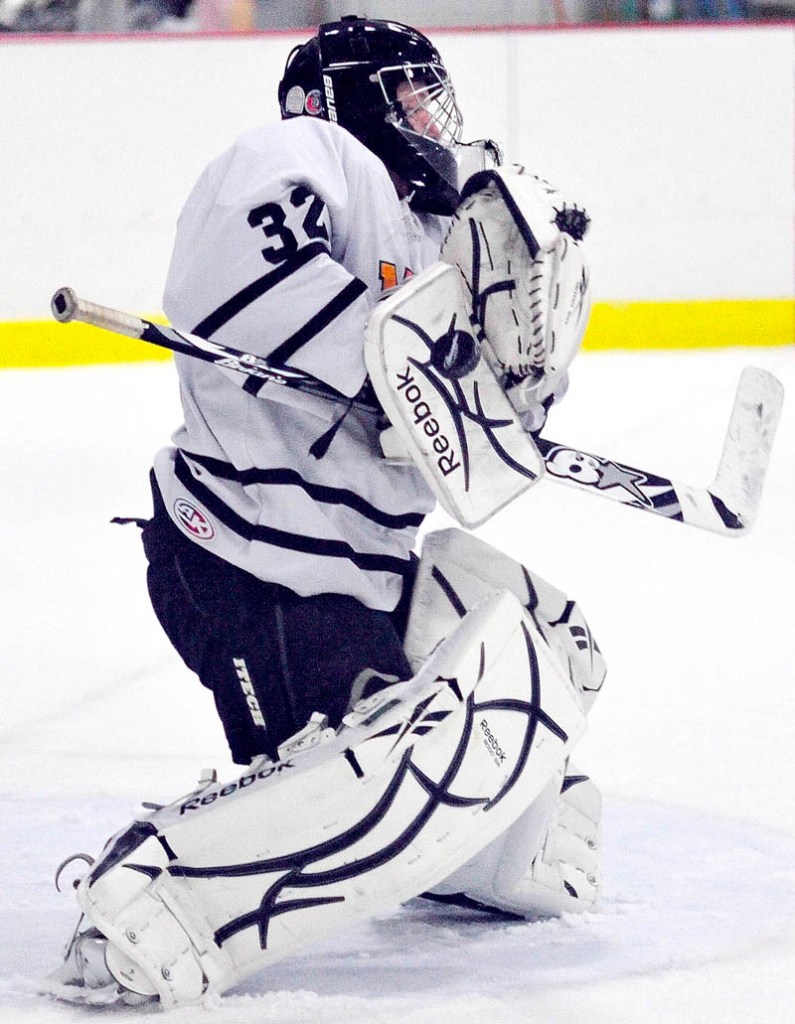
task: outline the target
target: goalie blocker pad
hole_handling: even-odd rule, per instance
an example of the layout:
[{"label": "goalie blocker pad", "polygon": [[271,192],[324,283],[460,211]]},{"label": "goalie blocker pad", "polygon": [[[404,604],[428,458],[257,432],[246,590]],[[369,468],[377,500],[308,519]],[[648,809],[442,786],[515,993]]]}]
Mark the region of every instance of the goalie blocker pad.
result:
[{"label": "goalie blocker pad", "polygon": [[463,295],[460,274],[455,267],[438,262],[378,303],[369,318],[365,342],[365,361],[377,396],[392,426],[381,438],[385,457],[415,463],[444,509],[463,526],[475,528],[539,480],[545,465],[485,358],[480,355],[488,347]]},{"label": "goalie blocker pad", "polygon": [[78,888],[78,901],[86,916],[110,941],[107,962],[122,984],[156,993],[165,1008],[173,1008],[228,989],[258,970],[349,924],[389,909],[439,883],[514,822],[556,773],[586,726],[579,695],[513,594],[497,592],[467,615],[412,680],[390,686],[355,706],[335,738],[275,763],[262,760],[228,784],[214,783],[136,822],[114,838]]}]

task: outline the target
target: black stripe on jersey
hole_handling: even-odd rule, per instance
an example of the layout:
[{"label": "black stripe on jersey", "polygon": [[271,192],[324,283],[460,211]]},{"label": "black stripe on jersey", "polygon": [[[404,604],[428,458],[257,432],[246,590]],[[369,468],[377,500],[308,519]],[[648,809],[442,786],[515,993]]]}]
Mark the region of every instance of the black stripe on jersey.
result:
[{"label": "black stripe on jersey", "polygon": [[312,242],[298,251],[294,256],[286,260],[275,269],[252,282],[225,302],[193,328],[193,333],[208,340],[213,334],[253,302],[319,255],[328,253],[328,247],[323,242]]},{"label": "black stripe on jersey", "polygon": [[[299,487],[310,497],[319,503],[341,505],[350,508],[369,520],[379,525],[394,529],[420,526],[425,515],[415,513],[393,514],[382,511],[351,490],[313,483],[304,479],[297,471],[288,468],[266,469],[253,467],[245,470],[239,470],[230,463],[206,456],[184,451],[184,456],[211,472],[216,478],[234,481],[244,486],[256,484],[271,485],[291,485]],[[183,453],[178,451],[177,458],[183,458]]]},{"label": "black stripe on jersey", "polygon": [[[267,358],[275,367],[283,365],[303,346],[328,326],[357,300],[367,289],[366,283],[354,277],[338,294],[307,321],[302,327],[273,350]],[[244,390],[253,395],[257,395],[266,381],[261,378],[247,380]]]},{"label": "black stripe on jersey", "polygon": [[317,312],[305,325],[272,351],[269,358],[277,365],[291,358],[295,352],[330,324],[359,298],[367,289],[366,283],[355,277],[328,303]]},{"label": "black stripe on jersey", "polygon": [[208,488],[192,476],[184,460],[177,458],[175,465],[175,475],[182,485],[213,515],[229,529],[249,541],[256,541],[321,557],[345,558],[364,571],[387,572],[402,576],[411,574],[413,564],[411,558],[403,559],[392,556],[359,552],[346,542],[305,536],[279,529],[249,522],[232,509]]}]

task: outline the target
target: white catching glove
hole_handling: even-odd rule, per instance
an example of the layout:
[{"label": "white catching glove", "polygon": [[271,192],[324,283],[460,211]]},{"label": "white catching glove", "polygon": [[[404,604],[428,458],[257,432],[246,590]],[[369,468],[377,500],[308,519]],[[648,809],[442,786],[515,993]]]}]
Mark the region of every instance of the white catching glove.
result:
[{"label": "white catching glove", "polygon": [[590,222],[584,210],[567,200],[555,187],[515,165],[484,171],[468,179],[462,194],[462,200],[441,250],[441,259],[458,267],[472,296],[473,311],[486,336],[491,361],[508,395],[531,433],[541,428],[550,404],[566,392],[566,370],[579,349],[587,325],[591,301],[588,269],[581,241]]}]

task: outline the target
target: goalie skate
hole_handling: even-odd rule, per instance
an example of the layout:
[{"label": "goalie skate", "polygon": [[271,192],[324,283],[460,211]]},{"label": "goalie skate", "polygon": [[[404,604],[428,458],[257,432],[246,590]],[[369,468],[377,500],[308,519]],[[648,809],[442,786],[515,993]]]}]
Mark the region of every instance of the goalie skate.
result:
[{"label": "goalie skate", "polygon": [[[81,916],[76,929],[65,951],[63,964],[45,979],[41,993],[69,1003],[96,1007],[113,1006],[137,1006],[157,1002],[154,992],[140,973],[134,978],[134,964],[125,965],[133,970],[129,979],[131,984],[144,988],[145,992],[137,992],[120,983],[110,969],[108,954],[112,952],[105,937],[93,926],[88,925],[81,931],[85,919]],[[114,968],[118,974],[121,965],[117,958]]]},{"label": "goalie skate", "polygon": [[[336,736],[278,763],[258,761],[243,776],[226,784],[214,783],[134,823],[115,837],[77,889],[78,901],[89,922],[108,940],[107,965],[119,983],[142,977],[166,1009],[198,1001],[205,993],[224,992],[253,973],[352,923],[393,907],[438,883],[508,826],[547,783],[585,727],[579,696],[513,594],[497,592],[471,612],[411,681],[390,686],[355,706]],[[129,975],[118,968],[131,963]]]}]

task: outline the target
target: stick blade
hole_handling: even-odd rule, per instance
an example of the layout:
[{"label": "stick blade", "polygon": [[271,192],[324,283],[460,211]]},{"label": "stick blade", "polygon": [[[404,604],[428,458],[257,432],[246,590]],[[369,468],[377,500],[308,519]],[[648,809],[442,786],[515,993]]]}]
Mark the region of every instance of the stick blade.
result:
[{"label": "stick blade", "polygon": [[750,529],[756,519],[770,456],[782,409],[784,393],[783,384],[771,373],[758,367],[749,366],[743,370],[738,386],[718,470],[710,491],[714,498],[733,514],[741,525],[740,534]]}]

